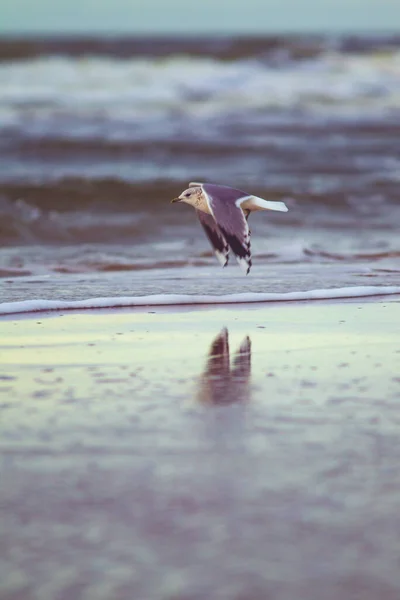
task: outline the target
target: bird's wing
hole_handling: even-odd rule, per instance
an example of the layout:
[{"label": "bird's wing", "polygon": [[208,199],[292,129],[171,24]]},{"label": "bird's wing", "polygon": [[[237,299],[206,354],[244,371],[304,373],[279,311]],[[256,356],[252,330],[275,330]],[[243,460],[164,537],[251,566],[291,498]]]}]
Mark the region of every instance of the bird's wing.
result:
[{"label": "bird's wing", "polygon": [[221,265],[224,267],[228,264],[229,256],[229,247],[226,240],[216,223],[213,216],[202,211],[196,210],[197,215],[200,222],[213,248],[217,258]]},{"label": "bird's wing", "polygon": [[235,256],[242,269],[248,274],[252,264],[251,260],[250,233],[244,213],[240,206],[242,199],[249,196],[240,190],[212,184],[202,184],[202,189],[205,196],[211,213],[215,220],[216,224]]}]

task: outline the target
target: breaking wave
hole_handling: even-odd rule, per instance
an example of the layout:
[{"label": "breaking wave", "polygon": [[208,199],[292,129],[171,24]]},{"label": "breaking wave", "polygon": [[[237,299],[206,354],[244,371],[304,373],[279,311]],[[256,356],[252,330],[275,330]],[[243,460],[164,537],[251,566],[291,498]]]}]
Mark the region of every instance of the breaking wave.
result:
[{"label": "breaking wave", "polygon": [[247,57],[228,62],[209,56],[168,55],[164,58],[144,57],[118,58],[103,56],[88,56],[77,58],[66,56],[46,56],[15,62],[0,62],[0,113],[4,124],[12,131],[32,136],[78,138],[100,138],[113,140],[140,139],[144,134],[158,138],[161,120],[165,135],[169,139],[179,125],[179,119],[171,119],[169,131],[165,118],[177,117],[198,120],[210,119],[222,114],[274,109],[279,110],[305,110],[324,115],[365,115],[399,109],[398,97],[400,89],[400,49],[385,52],[357,53],[348,54],[332,49],[298,62],[287,60],[274,65],[257,57]]}]

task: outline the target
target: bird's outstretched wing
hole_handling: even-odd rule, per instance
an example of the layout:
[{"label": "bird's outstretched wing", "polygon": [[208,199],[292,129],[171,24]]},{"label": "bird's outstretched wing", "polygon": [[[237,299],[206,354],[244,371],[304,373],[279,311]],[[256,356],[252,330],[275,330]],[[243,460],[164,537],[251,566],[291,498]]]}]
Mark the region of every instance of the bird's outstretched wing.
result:
[{"label": "bird's outstretched wing", "polygon": [[196,213],[201,224],[213,248],[217,258],[221,265],[224,267],[228,264],[229,256],[229,247],[226,240],[217,225],[213,216],[202,211],[196,210]]},{"label": "bird's outstretched wing", "polygon": [[245,192],[233,188],[211,184],[201,184],[202,189],[205,196],[211,213],[219,230],[234,254],[241,268],[248,274],[252,265],[251,258],[250,233],[246,219],[243,211],[240,207],[240,200],[249,196]]}]

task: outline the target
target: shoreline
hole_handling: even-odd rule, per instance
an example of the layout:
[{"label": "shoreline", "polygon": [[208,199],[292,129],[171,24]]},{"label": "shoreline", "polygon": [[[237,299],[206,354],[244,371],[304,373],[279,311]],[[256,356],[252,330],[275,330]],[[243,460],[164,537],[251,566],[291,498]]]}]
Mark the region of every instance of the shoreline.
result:
[{"label": "shoreline", "polygon": [[391,295],[374,295],[358,297],[349,297],[306,300],[272,301],[265,301],[245,303],[188,304],[142,305],[133,305],[85,308],[54,308],[54,309],[0,314],[0,323],[15,320],[50,319],[57,316],[80,315],[100,315],[105,316],[123,314],[141,315],[150,314],[166,315],[170,314],[175,315],[197,312],[204,313],[216,311],[231,313],[289,306],[304,307],[311,306],[324,307],[352,304],[369,304],[400,303],[400,295],[395,294]]},{"label": "shoreline", "polygon": [[281,293],[263,293],[255,292],[221,295],[159,294],[131,297],[104,297],[81,300],[45,300],[41,299],[17,301],[0,303],[0,317],[8,315],[27,313],[40,313],[52,311],[68,311],[102,309],[113,309],[142,307],[146,308],[166,306],[175,307],[187,306],[192,307],[206,305],[210,306],[225,305],[243,306],[255,304],[261,305],[273,303],[312,302],[320,300],[355,300],[369,298],[383,299],[387,297],[400,297],[400,286],[355,286],[353,287],[321,289]]}]

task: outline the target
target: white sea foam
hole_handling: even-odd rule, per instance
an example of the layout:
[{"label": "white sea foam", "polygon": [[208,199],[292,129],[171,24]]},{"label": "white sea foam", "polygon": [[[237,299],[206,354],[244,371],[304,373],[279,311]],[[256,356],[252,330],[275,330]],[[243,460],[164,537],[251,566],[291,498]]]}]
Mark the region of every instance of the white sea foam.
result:
[{"label": "white sea foam", "polygon": [[0,315],[37,312],[69,310],[100,309],[145,306],[215,305],[259,303],[322,300],[382,296],[400,294],[400,286],[381,287],[377,286],[360,286],[331,289],[319,289],[307,291],[298,291],[286,293],[241,293],[217,296],[211,295],[163,294],[132,297],[119,297],[97,298],[75,301],[51,300],[38,299],[4,303],[0,304]]}]

